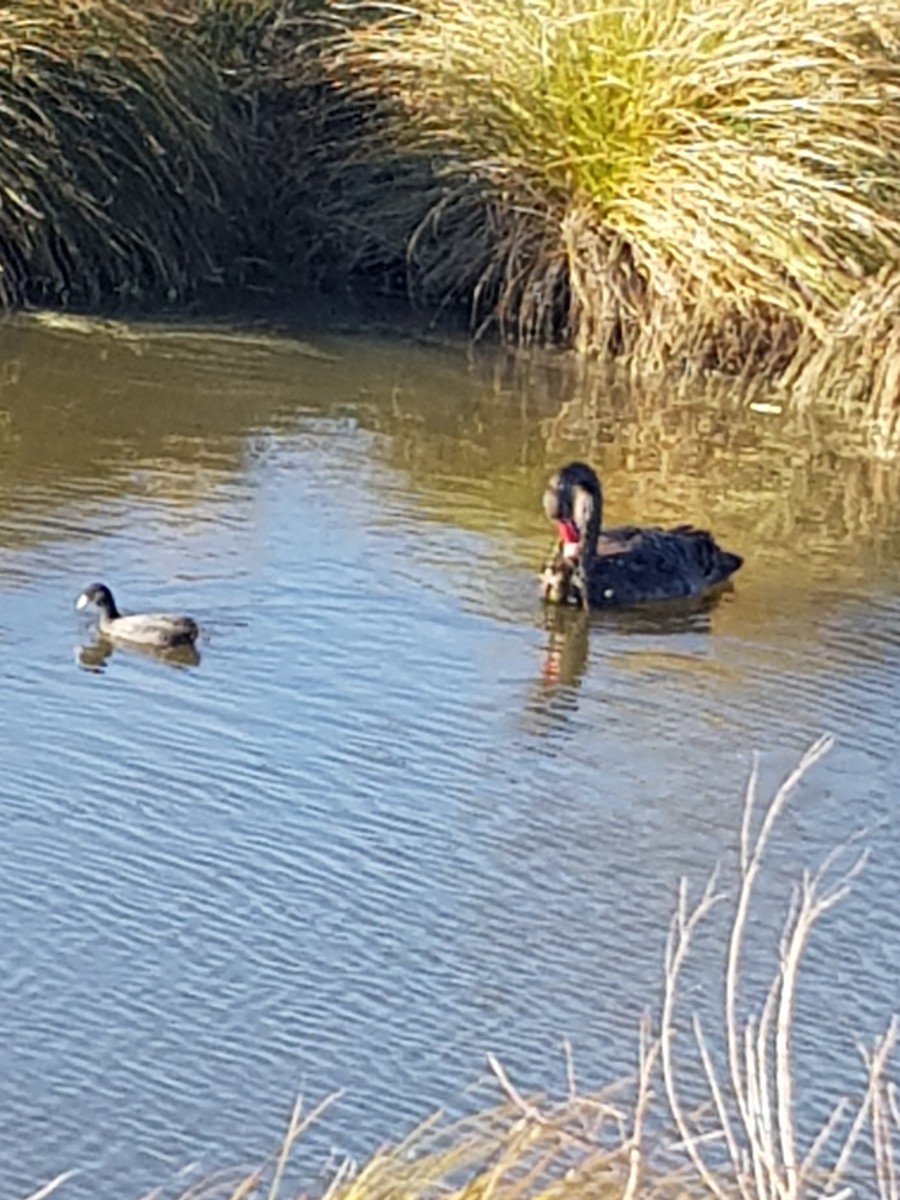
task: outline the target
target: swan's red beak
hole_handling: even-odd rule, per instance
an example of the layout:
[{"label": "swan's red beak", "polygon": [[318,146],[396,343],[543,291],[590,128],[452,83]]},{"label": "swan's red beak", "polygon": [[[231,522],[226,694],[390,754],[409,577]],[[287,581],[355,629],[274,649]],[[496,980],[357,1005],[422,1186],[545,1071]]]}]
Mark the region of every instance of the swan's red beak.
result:
[{"label": "swan's red beak", "polygon": [[574,523],[571,520],[565,519],[557,521],[557,528],[564,556],[568,558],[577,556],[580,543],[579,533]]}]

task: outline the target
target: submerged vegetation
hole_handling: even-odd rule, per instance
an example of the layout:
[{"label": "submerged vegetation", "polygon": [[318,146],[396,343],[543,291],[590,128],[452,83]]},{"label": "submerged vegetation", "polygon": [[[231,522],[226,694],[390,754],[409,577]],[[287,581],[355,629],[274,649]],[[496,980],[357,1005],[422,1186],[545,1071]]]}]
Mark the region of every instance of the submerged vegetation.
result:
[{"label": "submerged vegetation", "polygon": [[[724,1200],[846,1200],[857,1194],[884,1200],[900,1197],[900,1098],[888,1071],[898,1032],[897,1015],[871,1046],[861,1048],[863,1069],[859,1096],[840,1098],[818,1128],[801,1119],[794,1048],[801,967],[818,920],[844,898],[865,862],[865,853],[833,853],[815,872],[805,872],[791,899],[768,984],[755,977],[748,948],[757,909],[766,907],[760,878],[779,818],[804,775],[829,751],[830,739],[822,738],[807,751],[766,805],[759,805],[755,770],[747,789],[733,896],[727,898],[716,873],[692,903],[682,882],[665,947],[660,1011],[641,1022],[633,1077],[593,1094],[580,1093],[569,1054],[567,1095],[558,1100],[523,1095],[492,1054],[487,1060],[502,1101],[454,1122],[437,1115],[397,1146],[383,1148],[357,1168],[348,1162],[334,1171],[323,1190],[324,1200],[430,1200],[676,1200],[702,1195]],[[178,1200],[272,1200],[298,1194],[284,1181],[292,1148],[330,1101],[304,1115],[298,1100],[279,1152],[261,1169],[201,1179],[180,1193]],[[727,902],[732,915],[721,935],[724,984],[720,1022],[713,1027],[681,1006],[690,956],[714,908]],[[46,1196],[69,1176],[54,1181],[28,1200]]]},{"label": "submerged vegetation", "polygon": [[466,311],[475,331],[491,330],[520,343],[554,344],[627,360],[642,373],[690,365],[790,383],[799,396],[851,392],[891,441],[899,396],[895,320],[900,238],[900,0],[873,5],[862,0],[426,0],[144,0],[136,9],[117,0],[17,0],[0,11],[0,86],[6,118],[0,163],[0,301],[88,304],[181,297],[210,283],[259,283],[285,291],[354,281],[407,293],[431,312]]}]

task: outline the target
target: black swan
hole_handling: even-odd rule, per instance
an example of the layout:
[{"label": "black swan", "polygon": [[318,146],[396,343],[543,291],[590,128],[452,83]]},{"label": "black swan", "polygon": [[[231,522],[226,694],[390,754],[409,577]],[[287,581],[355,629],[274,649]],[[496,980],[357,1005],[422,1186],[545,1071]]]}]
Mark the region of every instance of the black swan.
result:
[{"label": "black swan", "polygon": [[542,499],[546,516],[556,524],[560,539],[555,557],[545,567],[540,580],[545,601],[552,603],[572,603],[592,609],[627,606],[666,600],[698,598],[722,588],[742,565],[743,558],[720,547],[710,533],[685,525],[668,528],[626,526],[601,531],[602,513],[602,491],[596,472],[585,463],[571,462],[552,476]]}]

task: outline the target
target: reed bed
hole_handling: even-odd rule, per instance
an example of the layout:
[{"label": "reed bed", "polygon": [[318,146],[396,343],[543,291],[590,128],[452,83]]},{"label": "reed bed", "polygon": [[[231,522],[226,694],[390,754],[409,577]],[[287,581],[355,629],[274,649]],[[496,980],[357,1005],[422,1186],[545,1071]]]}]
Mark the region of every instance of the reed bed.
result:
[{"label": "reed bed", "polygon": [[222,119],[221,89],[215,70],[188,38],[189,17],[161,6],[128,4],[117,0],[30,0],[0,7],[0,103],[5,114],[0,142],[0,304],[11,307],[27,300],[99,306],[117,300],[178,296],[201,279],[216,278],[232,243],[222,218],[224,197],[234,189],[240,155]]},{"label": "reed bed", "polygon": [[[567,1094],[557,1101],[523,1094],[491,1054],[487,1063],[501,1102],[451,1122],[437,1114],[399,1145],[382,1148],[358,1168],[345,1162],[318,1193],[325,1200],[681,1200],[702,1195],[729,1200],[847,1200],[857,1195],[886,1200],[900,1198],[900,1095],[888,1072],[899,1029],[896,1015],[872,1046],[860,1048],[863,1066],[859,1096],[839,1098],[819,1130],[801,1134],[797,1114],[794,1050],[798,984],[809,941],[819,920],[844,899],[865,863],[865,854],[847,845],[801,876],[789,906],[769,985],[762,993],[747,985],[747,941],[760,895],[761,870],[781,816],[799,784],[829,750],[832,741],[824,737],[810,747],[765,805],[759,802],[755,769],[748,785],[739,839],[737,881],[731,895],[724,894],[716,872],[693,902],[684,881],[677,895],[665,950],[660,1012],[641,1021],[632,1077],[593,1094],[580,1094],[569,1054]],[[203,1179],[178,1193],[178,1200],[281,1200],[298,1192],[286,1182],[291,1151],[330,1101],[305,1114],[298,1100],[280,1148],[260,1169]],[[713,909],[727,902],[731,913],[722,948],[724,987],[720,1025],[712,1033],[696,1014],[681,1011],[687,961]],[[66,1181],[62,1177],[28,1199],[40,1200]]]},{"label": "reed bed", "polygon": [[864,285],[834,323],[827,337],[807,355],[799,355],[781,382],[784,388],[806,404],[822,406],[841,414],[846,422],[862,432],[872,457],[894,461],[900,452],[900,265],[892,263]]},{"label": "reed bed", "polygon": [[900,3],[835,0],[413,0],[401,4],[349,0],[328,6],[309,86],[323,107],[310,140],[298,133],[292,177],[305,206],[318,214],[317,237],[328,259],[405,282],[431,307],[468,305],[475,329],[491,327],[520,342],[562,342],[586,352],[634,354],[643,363],[670,364],[686,354],[706,366],[778,372],[788,363],[805,331],[819,341],[868,277],[900,253]]}]

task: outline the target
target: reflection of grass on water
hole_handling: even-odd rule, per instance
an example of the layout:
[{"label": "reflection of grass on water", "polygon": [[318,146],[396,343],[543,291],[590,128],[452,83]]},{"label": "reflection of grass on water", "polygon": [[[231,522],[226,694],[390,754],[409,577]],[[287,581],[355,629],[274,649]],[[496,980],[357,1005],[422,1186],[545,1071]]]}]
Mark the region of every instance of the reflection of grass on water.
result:
[{"label": "reflection of grass on water", "polygon": [[[440,408],[434,405],[424,365],[420,381],[411,362],[402,387],[360,409],[361,424],[386,435],[376,446],[438,513],[464,526],[490,532],[511,527],[532,563],[545,551],[547,526],[539,505],[547,474],[570,458],[586,459],[598,469],[604,484],[608,523],[673,524],[685,521],[712,528],[724,543],[759,561],[754,568],[779,567],[779,587],[798,592],[813,560],[826,564],[835,587],[877,566],[897,536],[900,507],[900,477],[894,463],[872,456],[874,430],[827,409],[794,407],[773,389],[748,393],[740,383],[722,376],[644,382],[596,363],[534,352],[493,356],[474,368],[463,388],[446,383]],[[467,503],[470,491],[479,503]]]},{"label": "reflection of grass on water", "polygon": [[755,403],[739,384],[720,376],[674,382],[604,381],[596,376],[584,378],[584,382],[541,427],[548,455],[560,460],[577,454],[606,461],[628,503],[627,515],[692,513],[702,515],[711,493],[727,498],[722,517],[758,544],[780,545],[791,554],[846,547],[848,564],[872,553],[871,540],[891,526],[900,501],[900,481],[893,460],[880,461],[880,422],[849,420],[834,406],[794,407],[776,392],[762,393],[775,404]]},{"label": "reflection of grass on water", "polygon": [[[821,738],[806,753],[759,813],[755,772],[748,786],[740,838],[737,892],[724,945],[724,996],[721,1026],[713,1031],[680,1011],[686,960],[710,911],[724,899],[714,873],[697,901],[689,902],[686,882],[679,891],[665,949],[661,1011],[641,1021],[634,1077],[594,1094],[579,1094],[570,1060],[568,1096],[557,1102],[521,1094],[494,1056],[487,1060],[503,1095],[503,1103],[454,1122],[435,1116],[398,1145],[381,1149],[358,1168],[345,1163],[322,1191],[326,1200],[432,1200],[438,1196],[464,1200],[642,1200],[707,1195],[723,1200],[847,1200],[856,1195],[896,1200],[900,1175],[900,1102],[886,1071],[897,1038],[897,1016],[863,1056],[866,1086],[855,1103],[842,1097],[817,1132],[799,1131],[793,1047],[798,979],[809,939],[819,919],[845,896],[866,858],[862,852],[842,870],[834,853],[814,872],[805,872],[796,889],[783,928],[776,969],[760,1006],[746,996],[744,961],[761,866],[779,816],[802,778],[828,751],[831,739]],[[270,1163],[256,1171],[205,1178],[180,1193],[179,1200],[271,1200],[296,1194],[283,1183],[292,1149],[329,1102],[303,1116],[298,1100],[281,1147]],[[862,1190],[858,1194],[846,1181],[852,1178]]]}]

